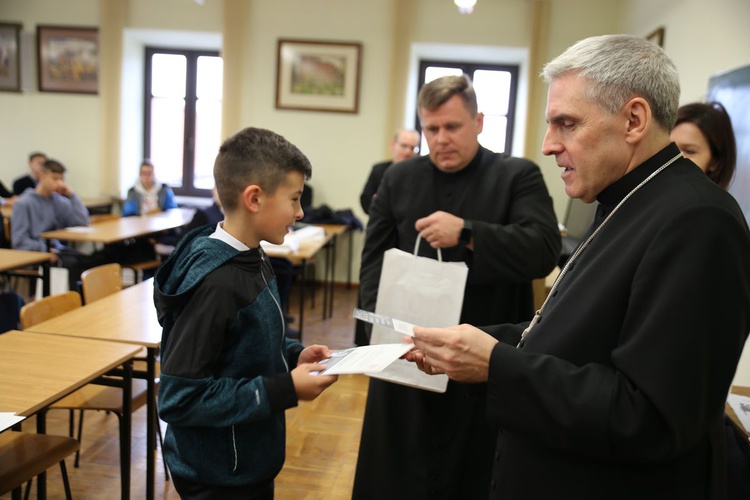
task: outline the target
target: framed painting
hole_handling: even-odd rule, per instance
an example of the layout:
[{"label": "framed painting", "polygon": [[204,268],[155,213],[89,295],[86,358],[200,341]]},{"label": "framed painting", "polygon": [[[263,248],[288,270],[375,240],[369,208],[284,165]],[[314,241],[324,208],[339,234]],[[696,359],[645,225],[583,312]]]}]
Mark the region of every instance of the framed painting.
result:
[{"label": "framed painting", "polygon": [[0,91],[21,92],[20,65],[20,34],[22,25],[17,23],[12,23],[0,22]]},{"label": "framed painting", "polygon": [[98,94],[99,68],[99,51],[98,32],[97,28],[54,26],[37,26],[38,74],[39,90],[43,92],[64,92],[94,94]]},{"label": "framed painting", "polygon": [[278,53],[276,83],[276,109],[286,109],[354,113],[358,113],[361,48],[361,43],[279,39],[278,44]]},{"label": "framed painting", "polygon": [[659,27],[647,35],[645,38],[663,48],[664,46],[664,41],[665,27]]}]

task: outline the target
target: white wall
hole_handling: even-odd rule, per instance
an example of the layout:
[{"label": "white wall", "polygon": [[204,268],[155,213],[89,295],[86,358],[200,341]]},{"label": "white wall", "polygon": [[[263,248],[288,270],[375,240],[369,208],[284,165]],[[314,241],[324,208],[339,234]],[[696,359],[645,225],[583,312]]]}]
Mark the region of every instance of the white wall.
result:
[{"label": "white wall", "polygon": [[[101,111],[99,95],[64,94],[38,91],[36,81],[36,47],[34,46],[30,59],[22,61],[22,65],[31,65],[34,79],[30,91],[21,93],[0,92],[0,149],[3,153],[0,159],[0,179],[10,188],[14,179],[28,172],[28,153],[40,150],[57,159],[68,167],[67,179],[78,192],[94,195],[100,192],[101,175],[102,167],[99,163],[101,142],[99,123]],[[0,20],[23,23],[22,29],[32,40],[36,39],[36,26],[45,24],[93,27],[97,26],[99,17],[98,0],[73,0],[62,2],[55,0],[1,0],[0,5]]]}]

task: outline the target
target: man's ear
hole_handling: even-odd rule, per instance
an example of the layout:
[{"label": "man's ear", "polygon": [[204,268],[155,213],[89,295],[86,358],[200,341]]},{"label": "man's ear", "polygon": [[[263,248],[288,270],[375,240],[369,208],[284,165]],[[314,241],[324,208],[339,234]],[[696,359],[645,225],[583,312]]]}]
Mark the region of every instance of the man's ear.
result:
[{"label": "man's ear", "polygon": [[640,142],[643,138],[650,127],[655,126],[653,122],[653,117],[650,106],[646,100],[640,97],[634,97],[625,104],[624,111],[627,121],[626,142],[633,144]]},{"label": "man's ear", "polygon": [[260,209],[262,202],[263,192],[259,185],[251,184],[244,189],[242,193],[242,202],[246,210],[251,213],[257,213]]}]

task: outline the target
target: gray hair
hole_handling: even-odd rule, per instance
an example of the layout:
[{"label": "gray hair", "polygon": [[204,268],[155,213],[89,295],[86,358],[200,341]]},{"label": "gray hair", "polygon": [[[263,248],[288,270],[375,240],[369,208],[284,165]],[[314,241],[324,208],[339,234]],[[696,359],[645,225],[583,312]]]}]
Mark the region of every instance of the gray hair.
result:
[{"label": "gray hair", "polygon": [[679,103],[680,87],[676,66],[663,49],[654,43],[634,35],[606,35],[587,38],[576,43],[559,56],[545,65],[542,75],[546,83],[573,71],[586,78],[590,82],[586,97],[611,113],[616,113],[632,97],[643,97],[649,104],[656,122],[668,132],[674,126]]}]

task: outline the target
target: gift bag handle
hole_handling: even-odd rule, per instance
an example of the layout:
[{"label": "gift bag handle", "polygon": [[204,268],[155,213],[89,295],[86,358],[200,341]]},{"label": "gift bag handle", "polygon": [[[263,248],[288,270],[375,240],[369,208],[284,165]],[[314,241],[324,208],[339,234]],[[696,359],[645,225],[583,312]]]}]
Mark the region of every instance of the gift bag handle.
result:
[{"label": "gift bag handle", "polygon": [[[415,257],[418,256],[418,251],[421,240],[421,234],[418,233],[417,237],[413,254]],[[437,261],[442,262],[441,248],[437,248]]]}]

